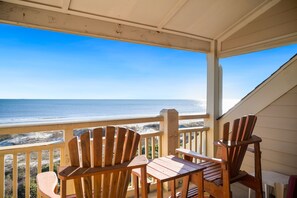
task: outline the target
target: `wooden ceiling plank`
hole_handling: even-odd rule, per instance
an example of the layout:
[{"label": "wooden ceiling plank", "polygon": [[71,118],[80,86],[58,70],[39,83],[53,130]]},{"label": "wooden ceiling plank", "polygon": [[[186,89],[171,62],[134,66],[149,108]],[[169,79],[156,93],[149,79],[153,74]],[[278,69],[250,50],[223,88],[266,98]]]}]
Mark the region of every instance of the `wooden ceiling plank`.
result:
[{"label": "wooden ceiling plank", "polygon": [[71,0],[63,0],[63,7],[62,5],[63,10],[68,10],[70,6]]},{"label": "wooden ceiling plank", "polygon": [[221,50],[221,45],[223,41],[242,28],[252,21],[265,12],[274,6],[282,0],[267,0],[254,9],[249,13],[240,19],[239,19],[237,23],[233,24],[223,32],[214,38],[214,39],[218,41],[218,50]]},{"label": "wooden ceiling plank", "polygon": [[188,1],[189,0],[179,0],[175,5],[167,14],[161,21],[158,26],[158,29],[162,29],[175,15]]}]

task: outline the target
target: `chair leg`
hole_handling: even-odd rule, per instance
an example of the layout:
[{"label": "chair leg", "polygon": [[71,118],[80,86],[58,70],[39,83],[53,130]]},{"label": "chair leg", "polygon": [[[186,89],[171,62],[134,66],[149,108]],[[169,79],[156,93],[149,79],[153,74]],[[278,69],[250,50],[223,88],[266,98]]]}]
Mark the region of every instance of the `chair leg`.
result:
[{"label": "chair leg", "polygon": [[262,180],[261,157],[260,144],[259,142],[254,144],[255,152],[254,156],[255,160],[254,158],[255,162],[254,160],[255,166],[255,177],[257,180],[258,184],[257,187],[258,185],[256,192],[256,197],[258,198],[262,198],[263,196]]},{"label": "chair leg", "polygon": [[139,196],[139,179],[137,175],[133,174],[132,173],[133,178],[134,190],[134,197],[138,198]]},{"label": "chair leg", "polygon": [[[256,191],[255,189],[256,197],[257,198],[263,198],[263,191],[262,186],[260,190],[259,187]],[[266,198],[266,191],[265,193],[265,198]],[[268,197],[269,197],[269,196],[268,195]]]}]

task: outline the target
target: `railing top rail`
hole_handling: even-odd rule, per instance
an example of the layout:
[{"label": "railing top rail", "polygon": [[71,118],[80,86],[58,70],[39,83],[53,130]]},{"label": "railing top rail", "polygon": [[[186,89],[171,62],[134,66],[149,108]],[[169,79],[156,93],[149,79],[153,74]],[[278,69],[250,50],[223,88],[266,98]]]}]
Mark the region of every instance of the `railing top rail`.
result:
[{"label": "railing top rail", "polygon": [[65,143],[60,141],[52,141],[50,142],[39,143],[27,144],[18,145],[8,146],[0,147],[0,156],[1,154],[12,153],[25,152],[30,151],[41,150],[49,148],[55,148],[64,147]]},{"label": "railing top rail", "polygon": [[146,132],[140,133],[140,135],[142,138],[146,138],[162,135],[163,133],[163,131],[155,131],[153,132]]},{"label": "railing top rail", "polygon": [[[64,121],[36,123],[32,123],[8,124],[4,124],[0,125],[0,134],[7,134],[9,129],[9,134],[26,133],[30,132],[47,131],[63,130],[70,129],[88,128],[95,127],[110,125],[134,124],[141,123],[158,122],[163,121],[163,117],[159,115],[158,116],[144,117],[130,118],[108,119],[95,120],[73,121]],[[183,120],[200,119],[207,118],[210,116],[207,114],[195,114],[191,115],[180,115],[178,120]]]},{"label": "railing top rail", "polygon": [[37,123],[15,124],[10,124],[0,125],[0,134],[7,134],[7,130],[9,130],[9,134],[24,133],[29,132],[46,131],[50,131],[67,129],[71,129],[88,128],[101,126],[112,125],[133,124],[141,123],[158,122],[162,121],[164,119],[160,116],[156,116],[152,117],[143,117],[133,118],[111,119],[94,120],[80,121],[69,121],[46,123]]},{"label": "railing top rail", "polygon": [[179,128],[178,132],[180,133],[195,132],[199,132],[208,131],[209,129],[209,127],[190,127],[188,128]]},{"label": "railing top rail", "polygon": [[209,114],[194,114],[190,115],[179,115],[179,120],[187,120],[196,119],[200,119],[209,118]]}]

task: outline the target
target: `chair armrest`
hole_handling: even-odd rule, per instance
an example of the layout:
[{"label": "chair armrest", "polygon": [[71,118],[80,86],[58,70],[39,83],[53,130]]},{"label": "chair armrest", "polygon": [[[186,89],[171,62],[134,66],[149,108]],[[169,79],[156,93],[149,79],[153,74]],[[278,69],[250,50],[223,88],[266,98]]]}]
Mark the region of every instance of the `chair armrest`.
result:
[{"label": "chair armrest", "polygon": [[250,139],[243,141],[225,141],[219,140],[221,141],[216,141],[214,144],[217,146],[222,146],[227,148],[238,147],[245,145],[247,145],[257,143],[262,141],[263,140],[259,137],[255,135],[253,135]]},{"label": "chair armrest", "polygon": [[177,151],[177,152],[188,156],[191,157],[203,160],[212,162],[220,164],[224,164],[227,162],[221,159],[216,158],[212,158],[202,155],[190,150],[182,148],[179,148],[175,150]]},{"label": "chair armrest", "polygon": [[37,185],[38,189],[41,194],[42,197],[56,198],[60,198],[60,195],[56,194],[55,191],[56,187],[58,183],[58,180],[56,175],[55,172],[49,171],[51,172],[43,172],[38,174],[37,177]]},{"label": "chair armrest", "polygon": [[99,174],[108,173],[116,171],[131,170],[135,168],[140,168],[146,166],[148,162],[147,158],[145,156],[141,155],[142,156],[136,156],[135,158],[128,162],[126,162],[122,164],[112,166],[102,167],[92,167],[88,168],[69,166],[60,168],[59,177],[62,180],[66,180],[79,178],[84,177],[91,176]]}]

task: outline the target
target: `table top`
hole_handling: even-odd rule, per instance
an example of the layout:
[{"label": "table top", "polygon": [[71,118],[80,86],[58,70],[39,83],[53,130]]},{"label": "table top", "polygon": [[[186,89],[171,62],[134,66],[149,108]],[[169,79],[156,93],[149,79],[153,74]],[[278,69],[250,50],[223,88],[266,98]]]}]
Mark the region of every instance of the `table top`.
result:
[{"label": "table top", "polygon": [[[162,182],[163,182],[178,178],[195,173],[201,171],[206,168],[202,166],[171,155],[165,157],[157,158],[149,162],[147,166],[147,174]],[[137,169],[136,171],[132,170],[137,173]]]}]

